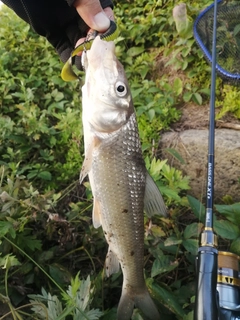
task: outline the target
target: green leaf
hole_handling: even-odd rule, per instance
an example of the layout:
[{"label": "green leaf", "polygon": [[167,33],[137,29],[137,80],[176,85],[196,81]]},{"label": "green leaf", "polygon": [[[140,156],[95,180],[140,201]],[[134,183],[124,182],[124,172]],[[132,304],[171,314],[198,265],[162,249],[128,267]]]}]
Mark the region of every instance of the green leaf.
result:
[{"label": "green leaf", "polygon": [[71,292],[71,296],[75,298],[76,298],[77,294],[78,291],[81,285],[81,281],[79,277],[80,272],[78,272],[74,279],[71,279],[71,288],[69,292]]},{"label": "green leaf", "polygon": [[[167,160],[164,160],[162,161],[158,159],[158,160],[155,158],[154,157],[150,164],[149,171],[150,175],[153,177],[159,177],[159,175],[164,165],[166,164]],[[146,160],[147,162],[147,159]]]},{"label": "green leaf", "polygon": [[150,121],[152,121],[155,116],[155,110],[154,109],[150,109],[149,111],[148,109],[148,116]]},{"label": "green leaf", "polygon": [[186,239],[188,240],[183,240],[182,245],[183,243],[184,248],[194,256],[195,254],[196,256],[198,251],[199,241],[196,239]]},{"label": "green leaf", "polygon": [[194,214],[197,219],[204,223],[205,215],[205,207],[200,201],[193,197],[189,195],[188,194],[187,198],[190,206]]},{"label": "green leaf", "polygon": [[240,237],[239,237],[233,241],[230,247],[230,252],[234,253],[240,256]]},{"label": "green leaf", "polygon": [[54,257],[54,252],[50,250],[48,251],[42,251],[38,258],[41,263],[45,263]]},{"label": "green leaf", "polygon": [[198,93],[196,92],[192,94],[192,100],[199,105],[202,105],[202,96]]},{"label": "green leaf", "polygon": [[27,176],[28,179],[31,179],[37,176],[37,174],[38,174],[36,170],[34,170],[30,172]]},{"label": "green leaf", "polygon": [[173,236],[168,238],[164,241],[164,246],[174,246],[182,243],[182,240],[181,239],[177,239],[177,238]]},{"label": "green leaf", "polygon": [[185,92],[183,96],[183,97],[184,102],[189,102],[191,99],[193,94],[191,93],[193,92]]},{"label": "green leaf", "polygon": [[102,316],[103,312],[98,309],[92,309],[88,311],[83,315],[79,316],[80,314],[75,316],[73,320],[83,320],[87,319],[92,320],[100,320],[98,319]]},{"label": "green leaf", "polygon": [[188,313],[188,314],[184,316],[183,320],[193,320],[194,318],[194,312],[192,311]]},{"label": "green leaf", "polygon": [[62,304],[59,299],[58,299],[56,295],[51,296],[50,292],[49,294],[48,292],[48,312],[49,320],[53,320],[57,319],[60,314],[61,316],[62,310]]},{"label": "green leaf", "polygon": [[237,225],[240,225],[240,203],[235,203],[231,205],[215,205],[216,210],[222,215],[224,216],[230,221]]},{"label": "green leaf", "polygon": [[176,296],[171,292],[153,282],[153,279],[147,279],[146,283],[151,295],[152,295],[156,302],[157,303],[162,305],[177,316],[179,320],[181,319],[182,320],[185,314],[185,313],[182,307],[178,302],[178,297]]},{"label": "green leaf", "polygon": [[39,173],[38,172],[38,177],[44,180],[46,180],[50,181],[52,178],[52,176],[50,172],[48,171],[43,171]]},{"label": "green leaf", "polygon": [[214,229],[217,234],[223,238],[233,240],[231,239],[236,239],[239,235],[239,227],[229,221],[223,220],[216,220],[214,224]]},{"label": "green leaf", "polygon": [[7,221],[0,221],[0,238],[4,236],[8,233],[13,237],[11,238],[15,238],[16,234],[16,233],[13,227],[12,223],[11,223]]},{"label": "green leaf", "polygon": [[200,90],[199,91],[199,92],[204,94],[208,96],[210,96],[210,89],[208,88],[204,88]]},{"label": "green leaf", "polygon": [[198,237],[200,233],[203,226],[203,224],[201,223],[193,223],[191,224],[186,226],[186,227],[183,234],[184,238],[184,239],[188,239],[194,237]]},{"label": "green leaf", "polygon": [[105,313],[101,319],[104,320],[116,320],[117,318],[117,309],[115,308],[111,308],[113,309],[107,310],[106,309]]},{"label": "green leaf", "polygon": [[151,272],[151,276],[152,278],[162,273],[168,272],[175,269],[178,265],[178,261],[172,259],[174,257],[163,255],[162,256],[156,259],[155,260],[153,264]]},{"label": "green leaf", "polygon": [[133,89],[131,90],[132,96],[132,98],[135,99],[135,97],[136,97],[145,89],[142,87],[137,89]]},{"label": "green leaf", "polygon": [[[29,298],[35,300],[30,300],[31,304],[32,302],[32,308],[31,306],[32,311],[40,317],[40,319],[48,319],[50,320],[65,319],[61,317],[59,318],[57,317],[62,315],[62,304],[59,300],[56,295],[50,295],[52,294],[46,292],[44,288],[42,288],[42,295],[38,294],[39,295],[28,295]],[[47,304],[47,309],[44,304],[44,303]]]},{"label": "green leaf", "polygon": [[182,68],[183,71],[186,70],[187,66],[188,68],[188,61],[186,59],[183,61]]},{"label": "green leaf", "polygon": [[18,245],[22,248],[21,249],[27,250],[25,249],[29,249],[32,251],[41,250],[42,243],[41,240],[35,238],[37,237],[33,235],[29,235],[25,232],[21,233],[18,233],[17,237],[17,241]]},{"label": "green leaf", "polygon": [[144,320],[140,314],[139,315],[139,310],[138,309],[134,309],[133,312],[133,314],[131,318],[133,320]]},{"label": "green leaf", "polygon": [[11,254],[8,254],[2,258],[0,258],[0,266],[2,266],[2,269],[7,269],[7,270],[14,266],[18,266],[21,265],[17,258]]},{"label": "green leaf", "polygon": [[171,148],[165,148],[164,151],[168,152],[170,154],[182,164],[185,164],[185,162],[183,158],[181,156],[175,149]]},{"label": "green leaf", "polygon": [[69,271],[64,267],[63,266],[56,263],[54,263],[49,266],[49,272],[51,276],[57,283],[61,283],[61,284],[70,282],[71,276],[71,275]]},{"label": "green leaf", "polygon": [[173,88],[174,94],[177,96],[181,95],[181,94],[183,90],[183,86],[182,81],[180,78],[176,78],[174,79]]},{"label": "green leaf", "polygon": [[151,229],[151,233],[155,238],[157,237],[161,238],[159,237],[163,237],[167,234],[165,232],[160,226],[156,225],[152,225]]},{"label": "green leaf", "polygon": [[162,186],[160,188],[161,193],[165,195],[171,199],[178,201],[181,201],[181,199],[177,192],[174,190],[168,187]]},{"label": "green leaf", "polygon": [[74,311],[76,307],[74,306],[70,306],[66,308],[65,308],[61,314],[55,319],[53,320],[65,320],[67,316],[71,315],[73,311]]},{"label": "green leaf", "polygon": [[235,26],[233,32],[234,36],[235,36],[239,33],[240,29],[240,24],[239,24]]},{"label": "green leaf", "polygon": [[56,92],[54,95],[55,101],[57,101],[57,102],[63,99],[64,97],[63,93],[61,92]]},{"label": "green leaf", "polygon": [[145,50],[145,48],[143,47],[132,47],[127,51],[127,55],[131,56],[129,57],[134,57],[144,52]]}]

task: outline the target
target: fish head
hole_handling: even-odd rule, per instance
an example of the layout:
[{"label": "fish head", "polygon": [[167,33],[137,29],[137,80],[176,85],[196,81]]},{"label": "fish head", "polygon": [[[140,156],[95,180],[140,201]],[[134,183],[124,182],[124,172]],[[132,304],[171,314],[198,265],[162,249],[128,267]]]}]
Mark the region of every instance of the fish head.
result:
[{"label": "fish head", "polygon": [[84,52],[82,59],[83,66],[86,72],[85,83],[82,89],[83,121],[87,121],[93,130],[100,132],[112,132],[117,130],[125,124],[134,111],[130,89],[122,64],[118,60],[115,53],[115,46],[114,42],[101,40],[99,36],[94,39],[94,40],[90,50]]}]

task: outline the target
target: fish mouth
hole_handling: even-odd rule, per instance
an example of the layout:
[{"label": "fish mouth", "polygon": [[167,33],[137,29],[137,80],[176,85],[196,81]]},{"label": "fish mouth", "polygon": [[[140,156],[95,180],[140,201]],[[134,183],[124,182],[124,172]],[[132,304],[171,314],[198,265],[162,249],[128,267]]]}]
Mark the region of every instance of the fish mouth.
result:
[{"label": "fish mouth", "polygon": [[61,76],[64,81],[69,81],[80,80],[79,76],[74,72],[73,68],[75,56],[80,54],[80,53],[90,49],[94,40],[97,36],[97,35],[102,39],[106,40],[107,41],[111,41],[118,37],[119,32],[116,24],[114,21],[110,20],[110,24],[109,28],[106,32],[102,33],[98,33],[97,31],[93,31],[90,35],[86,37],[86,40],[74,49],[70,57],[64,65],[61,72]]},{"label": "fish mouth", "polygon": [[[90,50],[85,50],[82,55],[82,64],[83,68],[87,74],[88,68],[91,68],[95,72],[101,68],[107,72],[105,73],[112,73],[113,77],[117,77],[118,73],[116,63],[115,49],[115,45],[113,41],[109,42],[103,40],[99,35],[93,39],[92,45]],[[108,75],[108,78],[111,82],[111,77],[112,76]]]}]

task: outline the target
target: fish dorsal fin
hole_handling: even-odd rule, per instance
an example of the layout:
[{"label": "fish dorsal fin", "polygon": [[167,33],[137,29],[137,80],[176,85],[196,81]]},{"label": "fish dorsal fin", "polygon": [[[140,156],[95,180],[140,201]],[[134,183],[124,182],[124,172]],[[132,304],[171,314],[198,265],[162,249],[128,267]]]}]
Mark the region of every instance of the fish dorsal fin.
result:
[{"label": "fish dorsal fin", "polygon": [[111,250],[110,246],[109,245],[108,251],[105,262],[105,269],[107,277],[108,277],[112,274],[117,273],[119,270],[119,262],[117,257],[115,253]]},{"label": "fish dorsal fin", "polygon": [[84,159],[81,171],[79,181],[80,179],[80,184],[81,184],[83,180],[87,175],[91,169],[92,166],[93,154],[95,148],[98,147],[101,141],[98,137],[97,138],[96,136],[92,138],[91,141],[88,146],[85,153],[85,159]]},{"label": "fish dorsal fin", "polygon": [[93,204],[93,210],[92,215],[93,225],[95,228],[99,228],[102,224],[101,220],[101,216],[100,201],[95,198],[94,197]]},{"label": "fish dorsal fin", "polygon": [[154,215],[161,215],[166,216],[167,212],[165,204],[161,194],[157,186],[152,178],[147,171],[146,180],[146,184],[144,200],[144,208],[148,217],[152,217]]}]

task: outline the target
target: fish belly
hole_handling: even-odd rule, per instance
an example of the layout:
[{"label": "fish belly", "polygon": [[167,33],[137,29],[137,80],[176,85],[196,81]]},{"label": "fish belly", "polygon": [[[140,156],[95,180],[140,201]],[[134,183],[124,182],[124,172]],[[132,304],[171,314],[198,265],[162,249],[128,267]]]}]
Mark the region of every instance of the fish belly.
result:
[{"label": "fish belly", "polygon": [[119,130],[109,135],[108,139],[103,139],[96,151],[93,160],[91,173],[94,184],[94,196],[100,204],[101,221],[105,236],[111,250],[117,257],[122,269],[125,280],[129,285],[140,288],[144,285],[143,272],[144,228],[144,217],[143,212],[146,175],[146,170],[142,156],[135,114],[133,114],[129,119],[128,123]]}]

